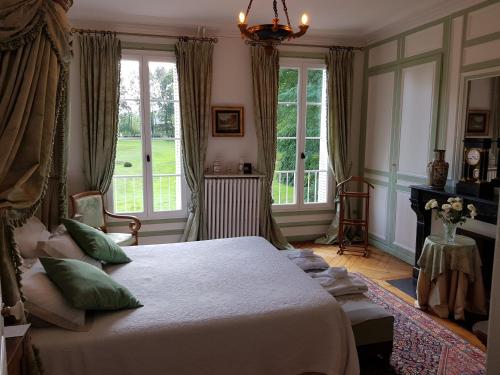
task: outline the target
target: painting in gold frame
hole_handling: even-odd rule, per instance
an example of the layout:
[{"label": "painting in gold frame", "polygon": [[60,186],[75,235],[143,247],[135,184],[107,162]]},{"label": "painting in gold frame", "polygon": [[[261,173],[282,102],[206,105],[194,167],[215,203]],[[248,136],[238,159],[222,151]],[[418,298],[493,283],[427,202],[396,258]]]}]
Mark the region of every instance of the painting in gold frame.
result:
[{"label": "painting in gold frame", "polygon": [[244,107],[240,106],[214,106],[212,109],[212,135],[215,137],[240,137],[244,136]]}]

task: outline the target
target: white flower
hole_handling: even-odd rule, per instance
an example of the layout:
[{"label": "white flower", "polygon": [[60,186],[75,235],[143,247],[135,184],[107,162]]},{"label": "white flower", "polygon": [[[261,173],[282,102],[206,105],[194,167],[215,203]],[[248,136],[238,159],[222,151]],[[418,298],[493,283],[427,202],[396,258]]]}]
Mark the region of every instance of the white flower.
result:
[{"label": "white flower", "polygon": [[452,206],[449,204],[444,204],[440,207],[446,212],[449,212],[451,210]]},{"label": "white flower", "polygon": [[471,219],[475,219],[475,218],[477,215],[477,211],[474,209],[473,211],[472,209],[470,213]]},{"label": "white flower", "polygon": [[454,202],[455,198],[451,197],[449,198],[448,198],[447,202],[452,203]]},{"label": "white flower", "polygon": [[425,207],[426,210],[429,210],[438,206],[437,201],[434,199],[429,200],[426,204]]},{"label": "white flower", "polygon": [[460,202],[455,202],[452,204],[452,208],[457,211],[462,211],[463,207],[462,203]]},{"label": "white flower", "polygon": [[474,205],[472,204],[468,204],[467,207],[470,211],[476,211],[476,209]]}]

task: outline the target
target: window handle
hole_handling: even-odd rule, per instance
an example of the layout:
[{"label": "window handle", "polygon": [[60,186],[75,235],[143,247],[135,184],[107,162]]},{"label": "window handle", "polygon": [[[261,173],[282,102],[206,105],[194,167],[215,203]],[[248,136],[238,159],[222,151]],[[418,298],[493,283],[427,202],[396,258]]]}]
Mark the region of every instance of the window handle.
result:
[{"label": "window handle", "polygon": [[151,160],[150,156],[148,153],[146,156],[146,161],[149,163]]},{"label": "window handle", "polygon": [[301,159],[305,159],[306,157],[305,153],[303,152],[301,152],[300,157]]}]

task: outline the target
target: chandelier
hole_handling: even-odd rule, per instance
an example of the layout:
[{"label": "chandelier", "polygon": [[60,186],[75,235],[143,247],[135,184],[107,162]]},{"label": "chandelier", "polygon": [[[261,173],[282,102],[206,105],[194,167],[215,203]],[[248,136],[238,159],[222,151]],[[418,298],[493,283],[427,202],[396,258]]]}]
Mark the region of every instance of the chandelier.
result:
[{"label": "chandelier", "polygon": [[308,29],[308,15],[303,13],[299,27],[299,31],[294,32],[291,25],[285,0],[282,0],[283,9],[286,16],[287,24],[285,25],[279,23],[277,0],[273,0],[274,17],[271,24],[260,24],[248,27],[247,21],[253,0],[250,0],[246,13],[240,12],[239,17],[239,22],[238,26],[243,38],[247,38],[252,41],[261,42],[267,47],[271,47],[284,41],[300,37],[305,34]]}]

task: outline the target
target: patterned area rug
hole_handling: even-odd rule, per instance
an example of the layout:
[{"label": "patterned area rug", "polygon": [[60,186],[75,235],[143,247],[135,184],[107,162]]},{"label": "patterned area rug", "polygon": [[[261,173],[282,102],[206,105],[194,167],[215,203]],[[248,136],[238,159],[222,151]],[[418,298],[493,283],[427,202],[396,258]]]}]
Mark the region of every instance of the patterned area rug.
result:
[{"label": "patterned area rug", "polygon": [[486,360],[486,354],[451,331],[435,321],[425,313],[417,309],[364,276],[357,274],[366,281],[369,288],[367,295],[371,300],[391,312],[395,317],[394,346],[391,364],[395,373],[404,375],[409,374],[421,375],[434,374],[440,375],[471,374],[486,374],[485,364]]}]

